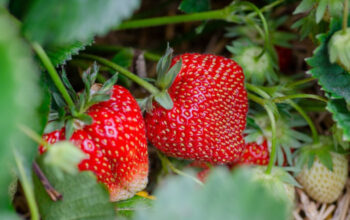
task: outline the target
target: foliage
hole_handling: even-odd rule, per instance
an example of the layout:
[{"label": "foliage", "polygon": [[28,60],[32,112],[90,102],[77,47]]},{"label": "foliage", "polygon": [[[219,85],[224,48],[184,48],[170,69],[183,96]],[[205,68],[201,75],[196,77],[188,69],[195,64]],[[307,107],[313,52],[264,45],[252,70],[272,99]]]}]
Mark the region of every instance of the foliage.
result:
[{"label": "foliage", "polygon": [[219,169],[212,171],[205,186],[203,188],[197,185],[196,183],[185,177],[175,177],[169,178],[165,184],[155,193],[157,198],[151,211],[138,211],[136,220],[151,219],[157,220],[164,219],[191,219],[195,220],[206,219],[225,219],[248,220],[264,220],[285,219],[289,215],[286,204],[272,195],[264,184],[257,181],[253,181],[251,172],[247,170],[237,170],[234,174],[230,174],[227,170]]},{"label": "foliage", "polygon": [[34,178],[35,191],[41,215],[43,219],[51,220],[62,219],[68,220],[77,219],[107,219],[115,219],[115,213],[113,209],[113,204],[109,202],[109,196],[107,190],[102,185],[97,183],[93,174],[89,172],[83,172],[76,175],[65,174],[61,179],[55,173],[51,167],[47,166],[43,163],[39,163],[44,173],[55,189],[63,196],[62,200],[56,201],[52,201],[51,199],[44,189],[43,185],[37,177]]}]

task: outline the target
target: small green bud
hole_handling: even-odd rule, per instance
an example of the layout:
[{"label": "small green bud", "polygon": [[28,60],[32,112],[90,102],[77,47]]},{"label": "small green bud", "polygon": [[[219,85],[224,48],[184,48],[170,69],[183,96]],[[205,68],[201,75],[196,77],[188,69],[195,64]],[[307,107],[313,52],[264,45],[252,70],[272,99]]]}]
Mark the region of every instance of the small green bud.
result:
[{"label": "small green bud", "polygon": [[[78,147],[74,146],[71,142],[67,141],[60,141],[49,147],[46,153],[45,154],[44,162],[48,165],[50,165],[56,168],[57,174],[60,174],[62,170],[63,171],[72,174],[76,174],[78,171],[78,165],[82,160],[87,158],[87,155],[81,151]],[[62,176],[64,175],[60,175],[58,176]]]},{"label": "small green bud", "polygon": [[335,33],[334,33],[329,42],[328,46],[329,58],[331,63],[336,63],[342,67],[348,72],[350,72],[350,28],[347,28],[345,31],[341,30]]}]

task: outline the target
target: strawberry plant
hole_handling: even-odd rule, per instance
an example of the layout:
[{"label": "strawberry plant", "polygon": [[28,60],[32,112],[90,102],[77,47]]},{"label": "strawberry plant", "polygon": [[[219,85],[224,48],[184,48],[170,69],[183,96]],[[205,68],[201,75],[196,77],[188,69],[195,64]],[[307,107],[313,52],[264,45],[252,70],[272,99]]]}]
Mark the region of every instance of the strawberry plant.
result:
[{"label": "strawberry plant", "polygon": [[162,1],[138,0],[108,0],[102,1],[82,0],[0,0],[0,113],[0,164],[3,168],[0,177],[0,219],[199,219],[279,220],[284,219],[350,219],[349,191],[350,91],[349,0],[307,0],[221,1],[199,0]]}]

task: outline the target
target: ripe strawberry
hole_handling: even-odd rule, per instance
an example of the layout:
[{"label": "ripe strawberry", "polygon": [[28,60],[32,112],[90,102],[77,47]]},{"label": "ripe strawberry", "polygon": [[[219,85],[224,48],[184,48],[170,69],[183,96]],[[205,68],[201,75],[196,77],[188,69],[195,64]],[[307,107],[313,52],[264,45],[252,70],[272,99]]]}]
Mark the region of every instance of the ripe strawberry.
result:
[{"label": "ripe strawberry", "polygon": [[145,119],[148,140],[156,147],[167,155],[179,158],[197,160],[220,164],[238,161],[241,153],[244,148],[244,142],[242,134],[246,123],[246,116],[248,108],[247,95],[244,85],[244,76],[241,67],[234,61],[223,57],[212,55],[190,54],[183,54],[172,59],[172,66],[181,59],[182,63],[181,69],[168,91],[173,102],[173,108],[169,110],[164,109],[158,103],[154,103],[152,111],[146,114]]},{"label": "ripe strawberry", "polygon": [[[115,201],[128,198],[145,188],[148,180],[148,160],[147,145],[144,122],[138,104],[129,91],[120,86],[113,86],[111,98],[106,101],[100,102],[91,106],[86,113],[93,118],[92,124],[88,125],[80,124],[78,129],[76,129],[70,139],[74,145],[79,146],[83,152],[85,152],[90,158],[82,160],[78,166],[81,171],[88,170],[94,172],[100,182],[104,183],[108,187],[110,194],[110,200]],[[65,139],[65,128],[44,135],[44,139],[51,144]],[[44,148],[40,146],[40,152],[45,152]]]},{"label": "ripe strawberry", "polygon": [[247,143],[245,149],[244,149],[239,162],[238,163],[238,164],[257,165],[267,165],[269,162],[269,152],[266,139],[265,141],[264,139],[263,143],[259,144],[255,142]]},{"label": "ripe strawberry", "polygon": [[316,201],[324,203],[331,203],[338,199],[345,185],[347,179],[348,173],[348,162],[345,156],[337,153],[330,153],[332,158],[333,166],[333,171],[329,170],[320,160],[317,156],[311,168],[309,170],[305,165],[304,167],[297,177],[298,180],[307,194]]}]

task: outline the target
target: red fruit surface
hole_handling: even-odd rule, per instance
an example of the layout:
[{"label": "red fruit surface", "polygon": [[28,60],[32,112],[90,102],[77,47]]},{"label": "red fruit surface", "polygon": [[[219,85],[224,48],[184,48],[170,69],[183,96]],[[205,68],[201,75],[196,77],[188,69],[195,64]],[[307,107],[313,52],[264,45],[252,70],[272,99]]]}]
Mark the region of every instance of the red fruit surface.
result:
[{"label": "red fruit surface", "polygon": [[[147,144],[145,132],[145,127],[139,106],[128,90],[116,85],[113,88],[111,98],[107,101],[101,102],[92,106],[87,112],[93,119],[92,125],[86,125],[74,132],[70,140],[84,152],[89,155],[89,159],[84,159],[78,166],[81,171],[87,170],[95,173],[99,181],[107,185],[110,193],[110,200],[115,201],[128,198],[132,196],[137,192],[145,188],[148,180],[148,159]],[[60,140],[64,140],[64,129],[46,134],[43,137],[47,142],[52,144]],[[45,151],[41,146],[40,151]]]},{"label": "red fruit surface", "polygon": [[291,64],[292,56],[292,49],[283,47],[277,46],[275,47],[277,52],[278,56],[279,67],[281,71],[287,71],[289,68]]},{"label": "red fruit surface", "polygon": [[262,144],[258,144],[255,142],[247,143],[245,148],[238,163],[238,164],[257,165],[267,165],[269,162],[269,152],[268,147],[266,139]]},{"label": "red fruit surface", "polygon": [[145,119],[148,140],[157,148],[169,156],[186,159],[190,159],[204,161],[216,164],[221,164],[238,161],[241,153],[244,148],[244,142],[242,134],[245,127],[248,107],[247,93],[244,87],[244,77],[242,69],[237,63],[230,59],[214,55],[188,54],[184,54],[173,58],[172,63],[173,66],[181,57],[182,61],[182,67],[173,84],[169,89],[169,93],[174,103],[174,107],[169,111],[154,102],[152,111],[146,115]]}]

